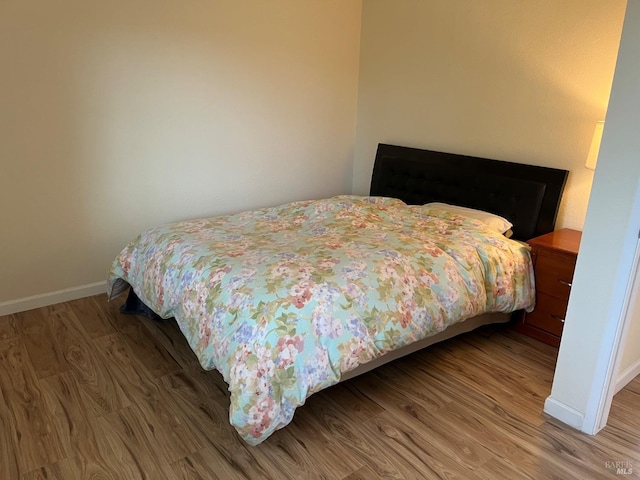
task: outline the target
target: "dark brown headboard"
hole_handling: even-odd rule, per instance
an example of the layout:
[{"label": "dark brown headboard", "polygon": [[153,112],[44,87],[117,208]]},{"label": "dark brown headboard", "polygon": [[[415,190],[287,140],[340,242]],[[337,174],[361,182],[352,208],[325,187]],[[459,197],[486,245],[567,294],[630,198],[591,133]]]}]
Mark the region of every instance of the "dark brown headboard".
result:
[{"label": "dark brown headboard", "polygon": [[479,209],[501,215],[513,223],[513,238],[526,240],[554,230],[559,205],[568,175],[568,170],[522,164],[392,145],[379,144],[376,156],[371,185],[370,195],[399,198],[409,204],[422,204],[430,202],[442,202]]}]

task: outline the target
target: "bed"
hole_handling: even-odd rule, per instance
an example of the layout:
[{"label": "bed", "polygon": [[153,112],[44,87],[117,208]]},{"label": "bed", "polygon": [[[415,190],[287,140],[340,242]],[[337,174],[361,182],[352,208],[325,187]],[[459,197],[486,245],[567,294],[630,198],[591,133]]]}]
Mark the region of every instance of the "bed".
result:
[{"label": "bed", "polygon": [[295,409],[314,393],[418,349],[485,324],[508,321],[510,312],[534,307],[534,280],[528,248],[521,241],[553,230],[568,171],[382,144],[378,146],[369,196],[343,195],[325,199],[302,201],[240,213],[165,225],[149,229],[123,249],[114,261],[108,277],[108,298],[114,298],[130,288],[130,297],[161,318],[174,317],[203,368],[219,370],[231,392],[230,422],[246,442],[255,446],[292,421]]}]

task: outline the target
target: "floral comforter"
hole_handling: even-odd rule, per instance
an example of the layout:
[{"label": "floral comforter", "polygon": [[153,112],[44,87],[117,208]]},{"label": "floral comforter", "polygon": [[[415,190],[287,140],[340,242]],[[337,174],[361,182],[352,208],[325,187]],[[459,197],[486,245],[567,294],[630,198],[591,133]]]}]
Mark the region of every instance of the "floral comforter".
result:
[{"label": "floral comforter", "polygon": [[145,304],[164,318],[174,317],[204,369],[217,369],[228,383],[231,396],[230,421],[247,443],[256,445],[293,420],[294,410],[315,392],[339,382],[341,374],[394,349],[439,332],[454,323],[487,311],[507,312],[532,307],[534,300],[533,275],[528,248],[486,228],[481,222],[424,206],[408,206],[399,200],[380,197],[339,196],[323,200],[296,202],[281,206],[157,227],[144,232],[121,252],[112,265],[108,285],[111,299],[129,284]]}]

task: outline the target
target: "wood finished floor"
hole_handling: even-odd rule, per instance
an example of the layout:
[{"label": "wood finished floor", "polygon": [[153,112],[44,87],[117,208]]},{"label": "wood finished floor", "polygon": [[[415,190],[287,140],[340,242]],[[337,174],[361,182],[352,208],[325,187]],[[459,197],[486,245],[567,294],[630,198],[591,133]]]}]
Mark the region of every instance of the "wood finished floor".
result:
[{"label": "wood finished floor", "polygon": [[[294,422],[257,447],[246,447],[228,423],[228,392],[218,372],[203,372],[173,321],[158,322],[118,313],[119,302],[108,303],[102,295],[0,318],[0,480],[9,479],[270,479],[342,479],[347,480],[459,478],[466,479],[574,479],[640,478],[640,377],[616,396],[608,426],[594,438],[575,431],[540,413],[551,386],[556,350],[505,328],[491,327],[445,342],[312,396],[296,414]],[[614,461],[632,469],[632,474],[622,476],[611,469]]]}]

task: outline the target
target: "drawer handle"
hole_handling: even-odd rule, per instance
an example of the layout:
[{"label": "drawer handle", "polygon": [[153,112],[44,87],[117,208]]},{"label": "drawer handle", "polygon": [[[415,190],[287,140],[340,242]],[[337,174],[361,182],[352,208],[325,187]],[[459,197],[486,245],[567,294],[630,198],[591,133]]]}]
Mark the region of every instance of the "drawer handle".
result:
[{"label": "drawer handle", "polygon": [[565,319],[560,317],[553,314],[551,314],[551,317],[556,320],[559,321],[564,324],[565,323]]},{"label": "drawer handle", "polygon": [[558,282],[563,285],[570,287],[572,287],[572,283],[570,282],[565,281],[560,279],[558,279]]}]

